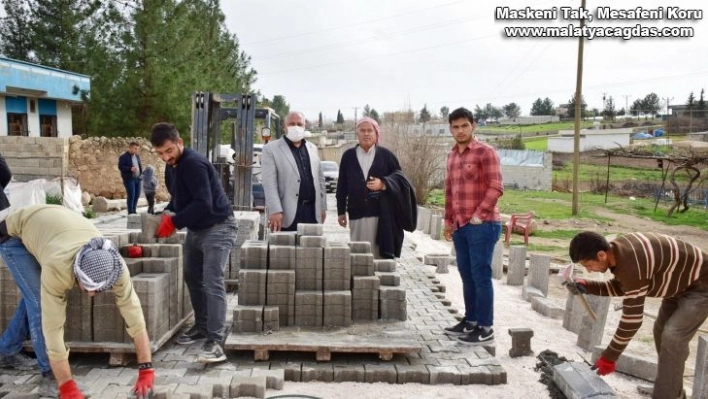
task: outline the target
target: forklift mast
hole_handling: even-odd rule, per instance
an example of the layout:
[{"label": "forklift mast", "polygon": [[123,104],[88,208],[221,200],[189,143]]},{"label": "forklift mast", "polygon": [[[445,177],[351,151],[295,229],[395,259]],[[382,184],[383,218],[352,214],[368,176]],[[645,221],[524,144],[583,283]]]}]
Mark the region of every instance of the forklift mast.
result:
[{"label": "forklift mast", "polygon": [[[221,176],[223,188],[230,197],[235,210],[248,210],[252,208],[253,200],[252,183],[252,173],[255,124],[256,119],[264,119],[264,125],[263,134],[269,137],[271,126],[276,131],[275,137],[279,132],[279,116],[270,109],[257,109],[257,97],[253,94],[219,94],[207,92],[195,92],[192,96],[192,123],[190,132],[192,148],[209,159]],[[224,140],[231,142],[222,143],[222,129],[224,122],[232,119],[229,135],[230,139]],[[229,154],[223,154],[221,150],[221,144],[228,144],[233,151],[233,172],[231,172],[232,166],[226,158]]]}]

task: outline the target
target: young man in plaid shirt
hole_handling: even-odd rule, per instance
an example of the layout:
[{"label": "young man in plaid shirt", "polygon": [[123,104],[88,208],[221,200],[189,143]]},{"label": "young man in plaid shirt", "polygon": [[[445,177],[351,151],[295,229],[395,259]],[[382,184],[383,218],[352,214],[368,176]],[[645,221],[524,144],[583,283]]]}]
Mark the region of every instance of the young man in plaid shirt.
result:
[{"label": "young man in plaid shirt", "polygon": [[494,341],[493,324],[493,291],[491,262],[495,245],[501,234],[501,221],[497,203],[498,198],[503,195],[503,188],[500,161],[493,147],[479,141],[474,134],[476,126],[472,112],[464,108],[458,108],[449,115],[450,131],[457,143],[448,154],[445,187],[445,238],[454,242],[456,252],[458,269],[462,280],[465,305],[465,319],[456,325],[444,329],[448,334],[459,335],[458,342],[471,345],[488,345]]}]

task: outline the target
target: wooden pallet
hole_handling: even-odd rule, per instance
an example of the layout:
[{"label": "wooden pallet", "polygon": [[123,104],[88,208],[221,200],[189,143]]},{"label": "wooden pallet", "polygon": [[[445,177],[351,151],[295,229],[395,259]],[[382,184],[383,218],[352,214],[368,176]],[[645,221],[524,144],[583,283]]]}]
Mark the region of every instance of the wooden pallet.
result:
[{"label": "wooden pallet", "polygon": [[[68,341],[66,344],[72,352],[81,353],[109,353],[109,366],[124,366],[132,360],[136,352],[134,343],[100,342]],[[154,353],[158,350],[182,328],[185,322],[192,318],[193,310],[170,330],[157,340],[150,341],[151,353]],[[25,344],[26,349],[32,349],[31,342],[27,341]]]},{"label": "wooden pallet", "polygon": [[420,352],[422,346],[416,341],[387,336],[347,335],[331,334],[326,332],[278,331],[269,335],[241,334],[230,334],[225,343],[225,350],[254,350],[254,361],[268,361],[271,351],[315,352],[316,361],[331,361],[331,353],[373,353],[378,354],[379,359],[387,361],[392,359],[394,354],[399,353],[403,354]]}]

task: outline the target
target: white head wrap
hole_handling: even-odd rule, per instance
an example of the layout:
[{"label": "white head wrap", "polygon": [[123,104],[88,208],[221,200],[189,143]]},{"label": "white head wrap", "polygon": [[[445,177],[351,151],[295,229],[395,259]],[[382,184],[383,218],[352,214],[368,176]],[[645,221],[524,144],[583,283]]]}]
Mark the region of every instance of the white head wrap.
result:
[{"label": "white head wrap", "polygon": [[92,291],[101,292],[111,288],[120,277],[123,271],[123,265],[120,254],[114,245],[110,240],[103,237],[94,237],[79,252],[76,257],[74,265],[74,274],[83,287],[88,291]]}]

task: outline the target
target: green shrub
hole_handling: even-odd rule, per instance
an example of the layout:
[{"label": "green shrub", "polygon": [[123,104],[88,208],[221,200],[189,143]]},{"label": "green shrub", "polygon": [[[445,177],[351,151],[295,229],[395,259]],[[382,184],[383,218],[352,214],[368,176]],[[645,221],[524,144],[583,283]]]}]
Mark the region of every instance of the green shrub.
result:
[{"label": "green shrub", "polygon": [[46,195],[45,199],[45,203],[48,204],[58,205],[62,205],[63,201],[62,202],[62,197],[58,195]]},{"label": "green shrub", "polygon": [[90,207],[88,207],[88,206],[84,208],[84,216],[89,219],[93,219],[97,217],[97,213]]}]

